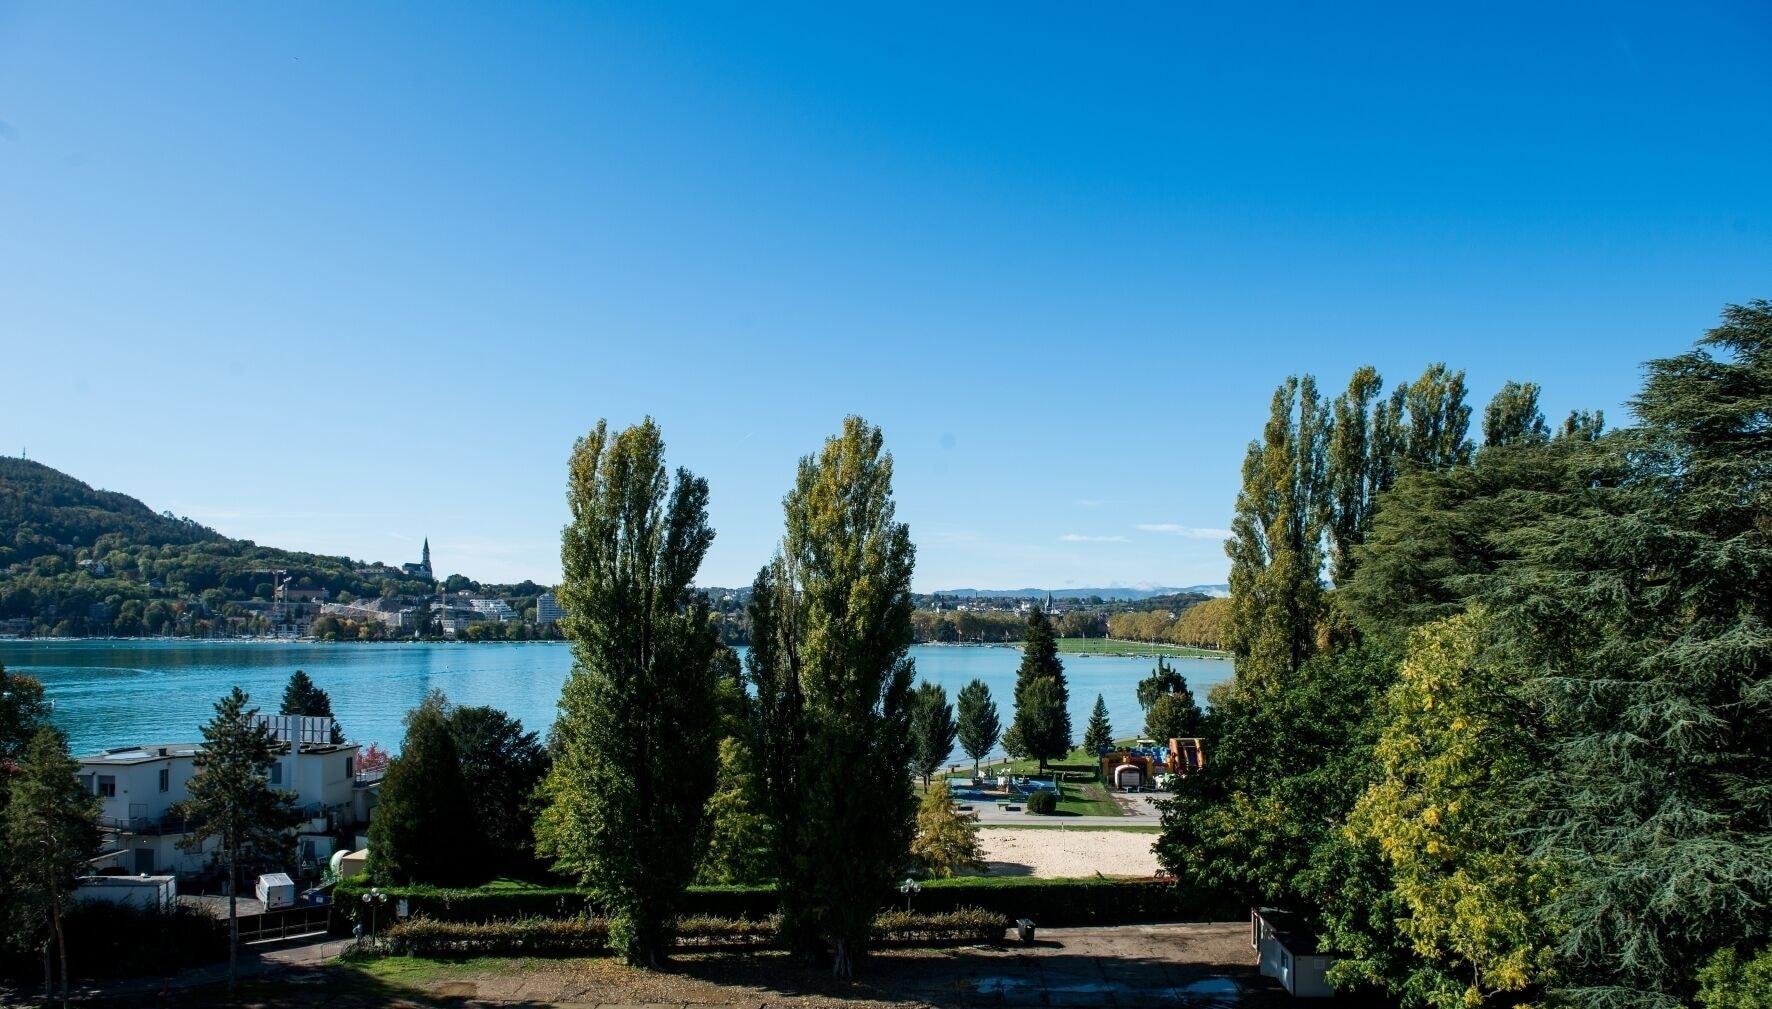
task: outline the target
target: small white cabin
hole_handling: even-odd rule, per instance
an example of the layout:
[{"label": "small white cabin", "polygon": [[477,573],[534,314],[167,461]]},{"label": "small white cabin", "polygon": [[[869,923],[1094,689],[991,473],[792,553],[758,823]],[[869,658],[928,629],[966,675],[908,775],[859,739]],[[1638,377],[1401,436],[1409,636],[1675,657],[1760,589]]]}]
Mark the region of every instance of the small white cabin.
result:
[{"label": "small white cabin", "polygon": [[263,905],[265,910],[273,910],[293,906],[295,899],[295,884],[286,873],[270,873],[259,876],[255,885],[255,896]]},{"label": "small white cabin", "polygon": [[1257,951],[1260,974],[1277,979],[1288,993],[1297,998],[1330,998],[1334,993],[1326,978],[1326,972],[1334,957],[1318,949],[1316,938],[1293,913],[1273,908],[1257,908],[1252,913],[1251,927],[1252,947]]},{"label": "small white cabin", "polygon": [[82,901],[92,901],[124,905],[146,910],[170,910],[177,901],[178,890],[176,878],[169,875],[97,875],[78,877],[74,899]]}]

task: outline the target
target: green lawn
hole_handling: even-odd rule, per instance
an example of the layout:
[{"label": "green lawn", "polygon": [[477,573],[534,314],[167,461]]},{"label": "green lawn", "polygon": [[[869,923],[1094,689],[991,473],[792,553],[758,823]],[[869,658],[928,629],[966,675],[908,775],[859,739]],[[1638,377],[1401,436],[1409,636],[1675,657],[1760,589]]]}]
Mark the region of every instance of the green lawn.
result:
[{"label": "green lawn", "polygon": [[1228,658],[1230,653],[1159,643],[1149,643],[1107,638],[1058,638],[1057,643],[1060,653],[1096,654],[1100,655],[1193,657],[1206,658]]}]

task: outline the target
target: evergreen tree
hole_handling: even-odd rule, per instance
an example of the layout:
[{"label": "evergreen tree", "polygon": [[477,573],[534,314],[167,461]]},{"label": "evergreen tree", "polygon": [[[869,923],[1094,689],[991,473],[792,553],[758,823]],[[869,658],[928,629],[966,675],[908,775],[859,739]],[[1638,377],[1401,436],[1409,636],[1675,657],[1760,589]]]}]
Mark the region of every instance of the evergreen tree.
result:
[{"label": "evergreen tree", "polygon": [[447,725],[470,801],[471,823],[477,828],[485,858],[496,873],[532,876],[537,868],[534,823],[539,813],[538,787],[551,763],[536,733],[524,731],[520,722],[502,711],[488,706],[458,706],[448,710]]},{"label": "evergreen tree", "polygon": [[1318,399],[1314,378],[1289,378],[1275,391],[1263,438],[1247,448],[1227,552],[1231,561],[1229,580],[1232,607],[1227,642],[1236,658],[1236,683],[1245,688],[1258,689],[1278,683],[1316,652],[1318,626],[1325,609],[1320,577],[1323,566],[1323,532],[1330,494],[1325,481],[1324,434],[1328,415]]},{"label": "evergreen tree", "polygon": [[1508,381],[1485,408],[1483,425],[1484,447],[1511,445],[1528,445],[1541,444],[1549,440],[1549,430],[1538,407],[1539,388],[1537,384]]},{"label": "evergreen tree", "polygon": [[255,721],[258,712],[246,694],[236,687],[215,703],[213,718],[202,728],[203,744],[193,759],[195,773],[186,786],[187,798],[173,806],[174,813],[187,821],[188,833],[178,843],[183,850],[201,852],[210,841],[218,842],[213,856],[225,869],[229,885],[229,995],[236,987],[239,936],[236,897],[256,871],[286,868],[294,861],[294,840],[290,831],[298,822],[293,793],[269,786],[270,767],[286,745],[275,740],[266,726]]},{"label": "evergreen tree", "polygon": [[998,709],[987,685],[981,679],[974,679],[961,689],[957,697],[958,723],[957,733],[961,748],[974,762],[976,776],[980,761],[990,753],[1000,739],[1001,725]]},{"label": "evergreen tree", "polygon": [[933,773],[946,762],[953,751],[958,731],[953,706],[948,702],[945,689],[938,684],[925,681],[917,686],[912,698],[911,729],[913,740],[913,767],[922,777],[926,787]]},{"label": "evergreen tree", "polygon": [[934,876],[947,879],[957,873],[983,866],[983,853],[976,816],[963,813],[956,809],[947,780],[937,780],[924,794],[917,813],[916,830],[910,853]]},{"label": "evergreen tree", "polygon": [[1184,680],[1179,689],[1161,694],[1146,713],[1145,735],[1160,742],[1171,739],[1196,737],[1201,734],[1204,715]]},{"label": "evergreen tree", "polygon": [[1772,806],[1766,799],[1772,766],[1772,634],[1772,499],[1767,490],[1772,469],[1772,302],[1726,308],[1723,321],[1690,353],[1650,363],[1644,388],[1632,404],[1641,425],[1589,443],[1593,451],[1617,457],[1624,478],[1586,484],[1569,503],[1509,532],[1505,543],[1520,559],[1502,569],[1489,596],[1504,651],[1529,672],[1551,756],[1523,791],[1535,856],[1561,867],[1563,884],[1551,913],[1558,937],[1560,998],[1593,1004],[1661,1007],[1690,997],[1694,965],[1723,945],[1763,945],[1772,935]]},{"label": "evergreen tree", "polygon": [[43,725],[33,734],[9,776],[11,799],[0,818],[0,834],[6,849],[0,856],[0,868],[8,897],[7,916],[26,929],[31,944],[45,948],[45,996],[51,989],[48,948],[53,944],[59,955],[62,1006],[68,1005],[70,979],[63,916],[72,898],[77,876],[99,848],[99,800],[82,789],[78,779],[79,765],[69,756],[66,740],[57,729]]},{"label": "evergreen tree", "polygon": [[720,646],[704,598],[691,587],[714,534],[707,520],[707,484],[683,468],[667,481],[662,437],[650,419],[610,438],[604,423],[576,444],[571,461],[568,499],[573,518],[563,533],[561,599],[575,663],[562,694],[555,734],[558,750],[545,786],[547,805],[536,830],[544,852],[556,858],[556,866],[588,886],[611,918],[610,944],[636,966],[657,966],[665,956],[683,890],[695,873],[702,816],[716,783],[720,710],[715,665]]},{"label": "evergreen tree", "polygon": [[1136,688],[1136,696],[1142,710],[1148,711],[1161,695],[1188,689],[1185,680],[1175,668],[1168,665],[1164,657],[1159,656],[1155,667],[1150,675],[1139,681]]},{"label": "evergreen tree", "polygon": [[280,714],[319,717],[333,717],[330,698],[326,691],[318,687],[304,671],[298,669],[291,676],[282,695]]},{"label": "evergreen tree", "polygon": [[705,885],[746,885],[763,883],[772,876],[773,827],[763,812],[759,783],[752,769],[753,759],[742,737],[728,735],[719,742],[719,762],[714,791],[708,801],[702,829],[701,855],[696,870],[695,883]]},{"label": "evergreen tree", "polygon": [[[478,832],[462,830],[464,812],[475,808],[450,728],[448,702],[440,690],[432,690],[405,718],[405,731],[399,755],[391,760],[382,779],[380,799],[370,823],[370,869],[381,882],[398,885],[425,884],[444,886],[477,882],[485,876]],[[438,842],[445,836],[455,840],[447,846]]]},{"label": "evergreen tree", "polygon": [[1086,726],[1082,742],[1083,750],[1093,755],[1113,745],[1113,734],[1104,698],[1099,692],[1091,716]]},{"label": "evergreen tree", "polygon": [[[18,764],[40,729],[49,725],[50,706],[45,698],[42,684],[32,677],[7,672],[4,665],[0,665],[0,769]],[[0,814],[4,813],[9,797],[9,775],[0,770]]]},{"label": "evergreen tree", "polygon": [[1056,638],[1049,618],[1042,607],[1034,607],[1028,615],[1021,659],[1017,673],[1014,722],[1011,731],[1015,745],[1022,754],[1037,759],[1043,771],[1049,761],[1067,755],[1071,747],[1071,726],[1068,708],[1068,692],[1063,665],[1058,656]]},{"label": "evergreen tree", "polygon": [[[759,576],[751,610],[753,634],[750,672],[756,691],[767,789],[777,834],[784,939],[801,952],[828,943],[836,976],[850,977],[867,940],[873,916],[910,847],[913,819],[911,705],[913,666],[907,652],[912,639],[910,582],[914,553],[906,525],[895,521],[891,489],[892,463],[879,430],[852,416],[819,454],[801,460],[794,488],[785,499],[786,531],[779,557]],[[866,769],[870,788],[856,788],[857,769]]]}]

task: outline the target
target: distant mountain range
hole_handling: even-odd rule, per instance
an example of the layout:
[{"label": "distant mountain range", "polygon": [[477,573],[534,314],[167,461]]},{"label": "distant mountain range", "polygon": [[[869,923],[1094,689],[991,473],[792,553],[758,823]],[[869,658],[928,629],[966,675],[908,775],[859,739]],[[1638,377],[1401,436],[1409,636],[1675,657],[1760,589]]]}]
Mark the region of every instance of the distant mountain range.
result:
[{"label": "distant mountain range", "polygon": [[931,594],[961,598],[1029,598],[1051,596],[1056,599],[1078,599],[1098,597],[1104,600],[1138,601],[1161,596],[1196,594],[1212,597],[1229,596],[1228,584],[1200,584],[1181,587],[1151,585],[1053,589],[1037,588],[1002,589],[982,589],[968,588],[941,590]]}]

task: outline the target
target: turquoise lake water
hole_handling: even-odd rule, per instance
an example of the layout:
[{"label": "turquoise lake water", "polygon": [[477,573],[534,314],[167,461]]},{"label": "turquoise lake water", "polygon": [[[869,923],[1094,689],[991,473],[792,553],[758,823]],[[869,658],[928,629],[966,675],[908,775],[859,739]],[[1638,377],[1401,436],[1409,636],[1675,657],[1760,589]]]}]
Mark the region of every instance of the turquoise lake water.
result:
[{"label": "turquoise lake water", "polygon": [[[335,715],[351,739],[398,749],[402,716],[432,688],[440,688],[456,703],[499,707],[544,734],[554,720],[559,693],[571,666],[571,652],[563,643],[399,644],[107,640],[23,641],[0,641],[0,665],[41,679],[54,706],[53,720],[68,734],[76,755],[116,746],[196,740],[218,697],[237,684],[267,710],[274,710],[290,672],[303,668],[332,698]],[[1073,726],[1079,738],[1098,692],[1104,695],[1116,733],[1129,736],[1143,726],[1133,689],[1155,664],[1153,659],[1103,656],[1065,656]],[[990,686],[1005,724],[1011,716],[1010,698],[1020,652],[1014,648],[982,646],[919,646],[912,649],[919,677],[944,685],[951,699],[968,680],[981,678]],[[1211,686],[1230,677],[1233,665],[1227,659],[1171,659],[1202,701]]]}]

